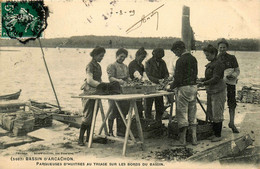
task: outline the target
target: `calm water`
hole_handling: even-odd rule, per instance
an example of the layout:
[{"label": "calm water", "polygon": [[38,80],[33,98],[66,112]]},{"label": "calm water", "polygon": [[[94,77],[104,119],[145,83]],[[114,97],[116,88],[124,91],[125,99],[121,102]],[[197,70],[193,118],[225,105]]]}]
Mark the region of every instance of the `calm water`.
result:
[{"label": "calm water", "polygon": [[[56,103],[55,99],[43,61],[40,48],[18,48],[2,47],[0,53],[0,76],[1,80],[0,87],[0,94],[4,94],[22,89],[22,93],[19,99],[26,100],[31,99],[45,102]],[[80,99],[74,99],[70,97],[73,95],[77,95],[82,92],[79,89],[85,78],[85,65],[92,59],[89,55],[90,49],[60,48],[61,49],[53,48],[44,48],[45,56],[49,69],[61,106],[72,111],[77,111],[81,109],[81,103]],[[230,52],[231,54],[235,54],[238,60],[240,66],[241,72],[239,79],[238,88],[239,89],[244,85],[260,85],[260,52]],[[105,56],[101,63],[103,73],[102,77],[103,81],[108,81],[106,70],[107,65],[115,61],[115,55],[116,49],[107,49]],[[199,77],[203,76],[206,64],[208,63],[202,51],[197,51],[192,53],[197,58],[199,66]],[[177,57],[170,51],[166,49],[164,59],[169,67],[171,62],[175,63]],[[125,60],[125,64],[128,64],[134,58],[136,50],[129,49],[129,57]],[[147,50],[148,54],[147,59],[151,57],[152,50]]]}]

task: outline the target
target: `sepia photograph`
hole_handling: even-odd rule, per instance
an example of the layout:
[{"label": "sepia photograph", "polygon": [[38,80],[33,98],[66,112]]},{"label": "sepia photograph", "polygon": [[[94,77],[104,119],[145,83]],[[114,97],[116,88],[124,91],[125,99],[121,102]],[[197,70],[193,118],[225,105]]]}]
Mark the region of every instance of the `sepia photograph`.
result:
[{"label": "sepia photograph", "polygon": [[0,169],[48,169],[65,168],[72,169],[85,168],[158,169],[231,169],[235,168],[256,169],[260,167],[260,31],[260,0],[78,0],[0,0],[0,135]]}]

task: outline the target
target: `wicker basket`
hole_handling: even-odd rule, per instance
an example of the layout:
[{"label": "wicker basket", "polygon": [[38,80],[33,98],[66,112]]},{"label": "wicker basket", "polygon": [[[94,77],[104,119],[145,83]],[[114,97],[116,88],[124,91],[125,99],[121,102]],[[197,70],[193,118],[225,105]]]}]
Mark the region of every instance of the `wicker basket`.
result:
[{"label": "wicker basket", "polygon": [[157,90],[157,85],[147,85],[145,86],[140,85],[136,86],[121,86],[121,93],[124,94],[140,94],[155,93]]},{"label": "wicker basket", "polygon": [[[198,123],[197,128],[197,139],[199,140],[203,140],[209,137],[214,135],[213,129],[213,125],[212,123],[208,123],[202,120],[198,119],[197,120]],[[173,122],[168,124],[168,136],[169,138],[178,139],[179,129],[178,130],[178,125],[176,119],[173,119]],[[191,130],[189,126],[187,133],[187,135],[186,137],[187,141],[191,142],[192,138],[191,134]]]}]

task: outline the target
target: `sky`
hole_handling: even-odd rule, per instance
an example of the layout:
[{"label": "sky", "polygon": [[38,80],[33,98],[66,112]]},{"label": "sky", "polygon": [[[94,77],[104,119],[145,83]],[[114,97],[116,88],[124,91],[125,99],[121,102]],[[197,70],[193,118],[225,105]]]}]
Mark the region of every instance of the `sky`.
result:
[{"label": "sky", "polygon": [[51,13],[47,21],[48,26],[44,34],[44,38],[51,38],[90,35],[105,36],[113,35],[117,36],[136,37],[181,37],[181,29],[182,11],[183,5],[190,7],[190,22],[195,34],[195,39],[200,40],[212,40],[223,37],[228,38],[260,38],[260,0],[173,0],[45,0],[45,4],[49,7]]}]

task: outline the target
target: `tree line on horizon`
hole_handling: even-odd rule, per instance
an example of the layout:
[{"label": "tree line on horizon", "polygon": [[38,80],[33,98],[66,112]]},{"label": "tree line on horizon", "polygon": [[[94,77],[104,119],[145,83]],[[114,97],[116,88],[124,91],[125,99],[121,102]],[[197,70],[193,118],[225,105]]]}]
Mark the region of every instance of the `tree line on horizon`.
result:
[{"label": "tree line on horizon", "polygon": [[[60,48],[92,48],[96,46],[102,46],[106,48],[119,48],[121,47],[133,49],[137,49],[143,47],[147,49],[153,49],[157,47],[161,47],[165,49],[170,49],[173,43],[181,38],[171,37],[161,37],[163,38],[155,37],[143,37],[139,38],[133,37],[106,36],[95,36],[91,35],[89,36],[75,36],[68,38],[41,39],[43,47]],[[260,39],[227,39],[230,45],[229,50],[238,51],[259,51],[260,43]],[[16,40],[10,39],[0,39],[0,47],[8,46],[21,47],[39,47],[38,41],[31,41],[25,45],[20,43]],[[213,46],[217,47],[218,40],[206,40],[202,41],[195,41],[196,50],[202,50],[204,46],[208,44],[212,44]]]}]

